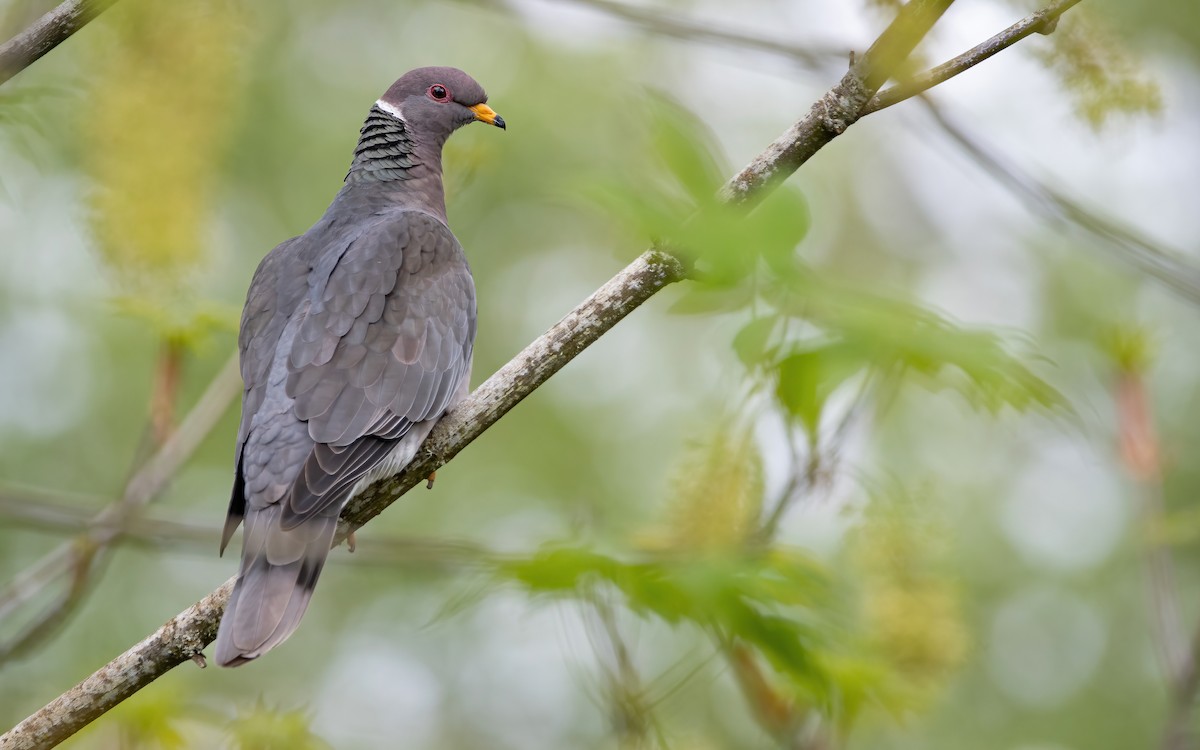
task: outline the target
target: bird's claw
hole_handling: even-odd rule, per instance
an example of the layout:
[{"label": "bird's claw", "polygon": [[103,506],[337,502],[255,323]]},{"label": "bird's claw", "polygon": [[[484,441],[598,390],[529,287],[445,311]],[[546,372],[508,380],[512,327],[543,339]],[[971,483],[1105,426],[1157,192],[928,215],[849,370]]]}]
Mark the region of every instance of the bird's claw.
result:
[{"label": "bird's claw", "polygon": [[427,489],[431,489],[433,488],[436,475],[436,469],[433,473],[432,471],[427,478]]},{"label": "bird's claw", "polygon": [[356,543],[355,532],[351,531],[346,538],[347,548],[350,553],[354,553],[356,549]]}]

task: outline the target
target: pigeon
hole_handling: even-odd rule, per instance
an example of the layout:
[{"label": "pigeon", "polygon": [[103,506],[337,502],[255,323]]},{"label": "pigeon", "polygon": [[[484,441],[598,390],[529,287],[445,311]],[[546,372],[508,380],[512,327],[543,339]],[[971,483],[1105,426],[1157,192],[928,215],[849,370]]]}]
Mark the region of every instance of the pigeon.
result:
[{"label": "pigeon", "polygon": [[447,225],[441,162],[443,144],[455,129],[478,120],[505,129],[505,120],[486,104],[486,91],[466,73],[450,67],[425,67],[404,73],[371,108],[365,120],[344,185],[322,217],[306,233],[281,243],[259,264],[249,288],[238,335],[244,390],[233,486],[220,548],[223,553],[238,525],[245,523],[240,569],[216,636],[216,662],[234,667],[258,658],[288,638],[301,622],[330,549],[341,511],[357,491],[408,466],[438,418],[467,395],[476,327],[475,287],[463,249]]}]

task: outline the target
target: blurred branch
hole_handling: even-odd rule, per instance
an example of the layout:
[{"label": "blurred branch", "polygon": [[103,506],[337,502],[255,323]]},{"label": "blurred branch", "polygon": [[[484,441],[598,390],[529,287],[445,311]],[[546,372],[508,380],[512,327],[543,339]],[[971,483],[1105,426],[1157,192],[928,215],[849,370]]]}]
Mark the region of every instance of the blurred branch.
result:
[{"label": "blurred branch", "polygon": [[[567,363],[661,289],[685,277],[682,263],[668,254],[654,248],[640,256],[514,358],[436,424],[415,460],[401,474],[378,481],[355,499],[342,515],[339,542],[454,456]],[[863,56],[852,61],[849,72],[798,122],[723,187],[721,197],[731,204],[748,204],[768,191],[861,117],[861,111],[950,5],[953,0],[911,0]],[[1,737],[0,750],[52,747],[176,666],[202,654],[203,648],[215,638],[217,627],[233,583],[233,578]]]},{"label": "blurred branch", "polygon": [[1135,231],[1103,217],[998,156],[969,135],[949,118],[939,106],[925,96],[921,98],[937,125],[994,179],[1024,201],[1031,210],[1046,220],[1072,223],[1103,242],[1113,256],[1151,277],[1193,303],[1200,303],[1200,268],[1184,259],[1184,254],[1163,247]]},{"label": "blurred branch", "polygon": [[784,41],[766,38],[749,32],[734,30],[725,26],[719,27],[689,18],[676,13],[670,13],[611,0],[556,0],[561,3],[585,7],[638,26],[650,32],[682,40],[731,46],[774,54],[794,60],[810,68],[820,68],[833,59],[844,59],[849,50],[830,47],[815,47],[811,44],[802,46]]},{"label": "blurred branch", "polygon": [[1154,425],[1149,393],[1139,364],[1126,363],[1121,365],[1115,388],[1116,411],[1121,463],[1137,488],[1146,540],[1143,549],[1148,578],[1152,620],[1159,650],[1160,664],[1168,683],[1176,683],[1188,658],[1181,625],[1182,619],[1179,606],[1172,559],[1168,547],[1154,535],[1165,524],[1165,511],[1163,506],[1161,452],[1157,431]]},{"label": "blurred branch", "polygon": [[1159,535],[1165,524],[1161,451],[1142,362],[1119,362],[1119,371],[1115,389],[1117,424],[1121,462],[1137,490],[1144,531],[1143,554],[1146,573],[1151,624],[1162,670],[1170,698],[1167,723],[1162,742],[1163,750],[1185,750],[1196,746],[1192,719],[1200,677],[1198,673],[1196,645],[1185,642],[1172,556],[1167,544]]},{"label": "blurred branch", "polygon": [[1200,624],[1188,644],[1183,634],[1183,620],[1169,542],[1162,535],[1167,522],[1163,494],[1163,462],[1160,438],[1153,418],[1153,407],[1146,378],[1147,362],[1144,333],[1134,330],[1130,335],[1114,339],[1117,371],[1114,393],[1119,459],[1126,473],[1133,482],[1142,518],[1142,552],[1146,574],[1149,617],[1169,700],[1166,723],[1161,742],[1162,750],[1186,750],[1197,746],[1193,719],[1200,683]]},{"label": "blurred branch", "polygon": [[736,682],[750,705],[753,716],[760,726],[774,738],[781,748],[789,750],[827,750],[834,745],[831,733],[824,729],[816,712],[776,688],[760,664],[753,650],[742,643],[733,640],[725,645],[725,651]]},{"label": "blurred branch", "polygon": [[[735,641],[724,643],[722,650],[756,721],[784,747],[796,750],[825,750],[832,745],[832,738],[815,713],[774,689],[749,648]],[[802,458],[795,427],[785,425],[792,468],[790,477],[759,528],[753,534],[752,543],[766,548],[773,542],[783,518],[798,498],[814,491],[824,478],[835,472],[838,459],[851,425],[860,412],[876,379],[869,374],[860,385],[854,398],[827,439],[822,442],[816,433],[809,436],[806,458]]]},{"label": "blurred branch", "polygon": [[797,498],[816,489],[822,479],[836,472],[838,459],[855,418],[860,414],[868,396],[878,381],[886,380],[887,376],[868,373],[859,386],[855,396],[826,440],[821,441],[818,435],[811,435],[807,446],[808,460],[801,460],[794,427],[785,424],[790,454],[793,464],[791,475],[755,536],[756,543],[765,545],[772,541],[786,512]]},{"label": "blurred branch", "polygon": [[[815,487],[822,464],[820,447],[815,439],[808,441],[808,460],[802,460],[795,427],[791,425],[785,425],[789,457],[793,466],[788,480],[756,534],[754,540],[756,544],[767,545],[772,541],[784,516],[797,497]],[[849,420],[849,412],[845,417]]]},{"label": "blurred branch", "polygon": [[[456,567],[484,564],[499,559],[499,555],[477,544],[460,540],[402,536],[359,540],[354,553],[345,560],[351,564]],[[0,516],[13,523],[50,531],[73,533],[89,531],[93,522],[93,513],[87,508],[63,501],[62,497],[41,490],[0,486]],[[139,515],[126,519],[114,544],[127,542],[174,552],[184,551],[210,555],[221,532],[220,525],[194,520],[175,518],[157,518]],[[86,498],[93,505],[104,501],[100,498]]]},{"label": "blurred branch", "polygon": [[60,567],[56,565],[54,575],[37,581],[36,586],[25,590],[30,594],[39,593],[63,572],[69,573],[68,585],[34,619],[18,631],[16,635],[0,644],[0,665],[42,643],[52,635],[82,600],[98,557],[103,553],[104,548],[95,545],[84,535],[66,544]]},{"label": "blurred branch", "polygon": [[1082,0],[1058,0],[1018,22],[973,48],[942,64],[879,92],[866,106],[860,114],[864,116],[891,106],[923,92],[967,70],[1035,33],[1050,34],[1056,28],[1059,17]]},{"label": "blurred branch", "polygon": [[150,406],[150,433],[155,446],[161,446],[170,436],[174,429],[174,423],[176,414],[175,405],[180,385],[184,351],[184,346],[180,340],[170,339],[162,343],[157,362]]},{"label": "blurred branch", "polygon": [[606,671],[608,698],[612,706],[611,719],[614,723],[620,747],[644,747],[652,733],[656,734],[660,748],[666,746],[655,718],[651,701],[648,700],[629,647],[618,625],[613,605],[602,592],[594,591],[587,597],[595,615],[596,628],[603,637],[605,644],[596,643],[600,636],[592,636],[593,643],[602,660],[607,656],[614,663]]},{"label": "blurred branch", "polygon": [[1165,750],[1185,750],[1196,747],[1193,719],[1195,713],[1197,698],[1200,693],[1200,624],[1193,635],[1184,661],[1170,692],[1170,703],[1168,710],[1167,726],[1164,732],[1161,747]]},{"label": "blurred branch", "polygon": [[0,46],[0,85],[42,57],[116,2],[116,0],[68,0],[47,13],[26,29]]},{"label": "blurred branch", "polygon": [[67,590],[47,606],[13,638],[0,644],[0,664],[41,641],[53,632],[52,625],[61,623],[80,600],[97,562],[104,550],[124,533],[124,529],[142,508],[161,494],[178,470],[210,432],[241,389],[237,358],[233,357],[220,370],[176,432],[129,480],[121,498],[94,516],[81,536],[59,546],[16,578],[0,595],[0,618],[6,617],[19,607],[34,598],[63,573],[71,574]]}]

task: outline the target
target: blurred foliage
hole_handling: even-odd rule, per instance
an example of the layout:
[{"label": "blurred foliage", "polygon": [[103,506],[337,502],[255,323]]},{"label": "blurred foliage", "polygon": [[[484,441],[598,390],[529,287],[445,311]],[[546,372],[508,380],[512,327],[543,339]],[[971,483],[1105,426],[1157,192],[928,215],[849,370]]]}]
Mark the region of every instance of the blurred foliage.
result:
[{"label": "blurred foliage", "polygon": [[173,750],[187,746],[183,729],[180,725],[188,715],[192,713],[184,696],[176,691],[161,691],[143,700],[126,701],[114,716],[119,726],[120,742],[124,746]]},{"label": "blurred foliage", "polygon": [[[894,109],[858,124],[747,215],[715,200],[721,183],[837,79],[762,57],[630,32],[565,4],[325,3],[123,2],[1,92],[0,341],[10,365],[0,369],[0,492],[16,482],[101,498],[123,487],[162,344],[193,345],[179,384],[181,403],[191,403],[234,345],[232,331],[249,276],[266,250],[311,225],[339,187],[366,108],[403,69],[422,64],[455,64],[478,76],[510,130],[467,128],[446,146],[448,215],[472,262],[481,310],[474,379],[481,380],[650,243],[680,255],[692,276],[620,324],[441,472],[434,495],[416,491],[363,531],[363,547],[389,537],[433,539],[428,554],[383,563],[335,552],[303,628],[280,650],[240,671],[180,667],[70,743],[85,747],[410,748],[853,748],[1033,748],[1138,747],[1157,742],[1166,695],[1147,665],[1152,651],[1138,553],[1142,544],[1172,544],[1184,593],[1197,585],[1200,468],[1185,459],[1200,449],[1196,313],[1074,243],[1069,233],[1030,222],[981,176],[930,156],[952,147]],[[1153,211],[1193,192],[1185,164],[1196,114],[1174,112],[1156,86],[1160,59],[1147,53],[1146,73],[1122,22],[1081,21],[1074,9],[1048,41],[1019,46],[1050,45],[1043,59],[1096,129],[1115,117],[1157,112],[1178,131],[1157,143],[1047,119],[1054,108],[1033,94],[1013,105],[961,81],[945,92],[1068,184],[1168,235],[1189,230],[1187,212]],[[2,667],[0,723],[16,721],[230,575],[233,561],[170,540],[120,547],[78,615],[48,648]],[[851,13],[877,29],[898,3],[870,0],[858,5],[766,2],[733,9],[738,28],[861,49]],[[1125,431],[1112,369],[1137,374],[1137,427],[1162,429],[1164,517],[1137,532],[1116,455]],[[228,414],[150,514],[212,527],[213,545],[228,495],[235,413]],[[5,523],[0,524],[0,566],[8,580],[60,540],[55,532]],[[1195,35],[1178,10],[1152,1],[1137,28],[1175,40]],[[721,24],[720,8],[670,7]],[[1163,155],[1142,171],[1126,151]],[[1194,63],[1171,72],[1191,82]]]},{"label": "blurred foliage", "polygon": [[[764,555],[684,557],[648,562],[624,562],[583,548],[560,546],[547,549],[528,559],[510,561],[499,566],[498,573],[527,587],[532,592],[567,597],[588,597],[598,583],[610,584],[623,594],[627,605],[634,613],[657,616],[668,623],[699,625],[719,640],[736,639],[751,645],[798,688],[828,706],[835,688],[819,657],[824,637],[818,623],[829,608],[828,587],[820,568],[800,552],[778,548]],[[806,614],[787,609],[802,608]]]},{"label": "blurred foliage", "polygon": [[928,500],[899,493],[874,497],[864,511],[864,521],[850,540],[850,549],[861,578],[866,638],[879,657],[894,668],[897,683],[905,686],[898,698],[917,710],[932,701],[968,655],[969,639],[961,611],[958,586],[948,562],[948,537],[950,532],[928,508]]},{"label": "blurred foliage", "polygon": [[1119,372],[1138,374],[1146,372],[1153,364],[1155,347],[1152,333],[1142,327],[1131,325],[1111,327],[1102,334],[1101,343]]},{"label": "blurred foliage", "polygon": [[261,700],[250,709],[242,713],[230,723],[229,732],[233,739],[233,747],[239,750],[325,750],[331,746],[310,730],[310,719],[305,710],[283,710],[270,708]]},{"label": "blurred foliage", "polygon": [[[96,52],[83,135],[87,141],[88,169],[96,184],[91,207],[96,241],[108,269],[117,277],[120,310],[148,321],[167,338],[190,340],[213,325],[236,326],[237,311],[197,311],[197,299],[188,289],[208,256],[208,223],[230,120],[229,111],[237,102],[239,51],[246,39],[240,4],[223,0],[178,4],[130,0],[117,9],[110,24],[116,37]],[[201,309],[214,305],[199,301]]]},{"label": "blurred foliage", "polygon": [[811,220],[801,193],[785,186],[771,194],[749,216],[716,200],[715,189],[726,169],[710,155],[717,152],[701,122],[669,106],[652,108],[656,152],[662,159],[663,176],[652,193],[632,192],[615,186],[595,192],[599,203],[628,226],[635,226],[688,261],[693,283],[671,310],[691,314],[748,311],[754,316],[735,337],[733,347],[745,365],[773,382],[778,403],[812,432],[818,426],[824,402],[845,381],[862,370],[916,376],[926,387],[956,390],[971,403],[994,412],[1007,405],[1019,410],[1063,408],[1064,402],[1056,390],[1010,352],[993,332],[966,330],[921,306],[888,298],[821,275],[799,259],[797,251]]},{"label": "blurred foliage", "polygon": [[[55,88],[38,86],[0,89],[0,136],[24,157],[33,160],[38,160],[38,152],[35,146],[38,134],[45,129],[43,109],[47,99],[57,96],[62,98],[66,92]],[[3,179],[0,177],[0,190],[4,189]]]},{"label": "blurred foliage", "polygon": [[1061,80],[1064,87],[1074,99],[1077,113],[1095,129],[1101,129],[1115,115],[1129,115],[1160,114],[1163,107],[1162,94],[1157,83],[1146,74],[1132,52],[1098,21],[1084,13],[1074,13],[1063,19],[1050,37],[1052,43],[1042,54],[1042,58]]},{"label": "blurred foliage", "polygon": [[730,417],[718,417],[709,432],[689,445],[682,459],[675,468],[665,521],[661,527],[643,535],[638,541],[650,548],[708,553],[727,552],[744,546],[754,533],[761,513],[763,500],[762,460],[750,429]]}]

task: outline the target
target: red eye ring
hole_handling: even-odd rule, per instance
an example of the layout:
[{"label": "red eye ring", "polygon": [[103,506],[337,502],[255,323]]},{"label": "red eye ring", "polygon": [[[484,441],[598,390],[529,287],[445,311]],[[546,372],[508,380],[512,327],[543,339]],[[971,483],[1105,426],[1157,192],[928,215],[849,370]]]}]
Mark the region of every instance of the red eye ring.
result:
[{"label": "red eye ring", "polygon": [[440,102],[446,102],[450,100],[450,93],[447,87],[441,84],[434,84],[429,87],[428,92],[427,92],[431,99]]}]

